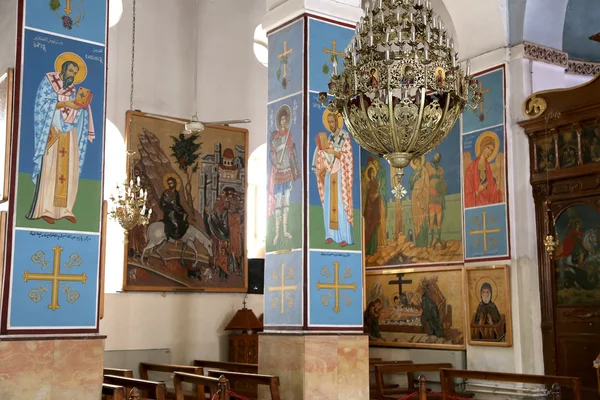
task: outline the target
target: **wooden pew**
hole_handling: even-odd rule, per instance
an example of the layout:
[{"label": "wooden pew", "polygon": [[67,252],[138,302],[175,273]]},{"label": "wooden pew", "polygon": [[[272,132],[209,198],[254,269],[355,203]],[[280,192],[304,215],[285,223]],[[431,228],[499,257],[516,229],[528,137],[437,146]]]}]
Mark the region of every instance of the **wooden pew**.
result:
[{"label": "wooden pew", "polygon": [[103,383],[102,386],[102,399],[119,400],[126,400],[126,394],[125,387],[111,384]]},{"label": "wooden pew", "polygon": [[133,371],[129,369],[109,368],[104,368],[103,373],[103,375],[110,375],[126,377],[130,378],[134,378]]},{"label": "wooden pew", "polygon": [[[149,380],[149,371],[168,373],[172,375],[176,372],[182,372],[199,375],[203,375],[203,368],[199,367],[186,365],[166,364],[147,363],[143,362],[139,365],[140,373],[140,379]],[[190,392],[188,391],[184,393],[184,398],[187,400],[199,400],[204,399],[204,388],[197,386],[195,392]],[[168,399],[175,398],[175,393],[167,388],[166,398]]]},{"label": "wooden pew", "polygon": [[166,400],[166,386],[164,382],[159,382],[111,375],[104,375],[104,383],[123,386],[129,392],[136,388],[144,394],[143,398],[146,398],[154,400]]},{"label": "wooden pew", "polygon": [[[380,364],[374,366],[375,372],[376,389],[374,398],[378,400],[397,399],[401,395],[411,394],[417,391],[414,385],[413,373],[418,372],[422,372],[439,371],[444,368],[453,368],[452,364],[448,363],[410,364]],[[383,375],[390,374],[404,374],[406,373],[408,377],[408,387],[404,388],[385,388],[383,380]],[[435,397],[430,397],[431,399],[435,399]]]},{"label": "wooden pew", "polygon": [[251,373],[258,374],[258,364],[253,364],[230,362],[226,362],[207,360],[194,360],[194,366],[198,367],[202,367],[204,369],[222,370],[229,371],[238,372]]},{"label": "wooden pew", "polygon": [[219,395],[218,400],[229,400],[228,386],[229,382],[222,374],[219,378],[217,378],[181,372],[175,372],[174,376],[175,398],[177,400],[184,400],[185,398],[183,388],[183,382],[191,383],[202,389],[202,392],[206,392],[210,397],[211,400],[217,392]]},{"label": "wooden pew", "polygon": [[[249,386],[257,385],[256,386],[262,385],[268,386],[270,391],[271,400],[280,400],[279,387],[279,380],[278,376],[258,374],[240,372],[236,372],[217,370],[208,370],[206,374],[211,377],[224,376],[228,379],[232,388],[236,387],[235,383],[245,383]],[[249,393],[239,393],[240,395],[257,398],[256,392],[252,389]]]},{"label": "wooden pew", "polygon": [[454,383],[454,379],[464,379],[485,380],[501,382],[512,382],[552,386],[553,396],[555,396],[555,389],[559,399],[563,391],[562,388],[567,388],[571,389],[575,400],[583,400],[581,392],[581,380],[578,378],[561,376],[537,375],[493,372],[453,369],[441,369],[440,372],[442,387],[442,399],[445,400],[452,396],[460,395],[455,392]]},{"label": "wooden pew", "polygon": [[[402,360],[384,361],[380,358],[369,358],[369,376],[370,386],[369,388],[370,396],[373,397],[376,395],[376,385],[375,381],[371,382],[371,373],[374,373],[375,369],[374,368],[375,365],[383,365],[410,364],[414,363],[410,360]],[[384,382],[383,387],[385,389],[390,389],[397,388],[400,386],[397,384],[385,384]],[[407,373],[407,378],[410,386],[412,384],[412,375],[409,373]]]}]

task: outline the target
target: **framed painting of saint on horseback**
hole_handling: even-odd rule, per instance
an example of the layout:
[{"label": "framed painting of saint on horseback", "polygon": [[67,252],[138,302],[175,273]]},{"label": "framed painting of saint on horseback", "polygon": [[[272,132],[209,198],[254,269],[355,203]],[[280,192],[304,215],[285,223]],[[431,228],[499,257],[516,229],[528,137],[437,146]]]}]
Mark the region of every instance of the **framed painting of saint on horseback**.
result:
[{"label": "framed painting of saint on horseback", "polygon": [[143,187],[148,191],[147,208],[152,210],[148,224],[136,226],[129,231],[126,246],[123,290],[158,291],[190,291],[247,292],[247,264],[245,244],[245,217],[248,130],[224,126],[206,126],[203,131],[190,134],[183,132],[185,120],[157,116],[135,111],[127,111],[127,144],[131,152],[128,157],[128,180],[139,178]]}]

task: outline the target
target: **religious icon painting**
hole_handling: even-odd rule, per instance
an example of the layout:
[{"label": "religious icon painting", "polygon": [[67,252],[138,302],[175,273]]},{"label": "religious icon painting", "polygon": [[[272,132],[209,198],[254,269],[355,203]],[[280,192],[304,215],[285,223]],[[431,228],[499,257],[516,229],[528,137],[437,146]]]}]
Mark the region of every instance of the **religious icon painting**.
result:
[{"label": "religious icon painting", "polygon": [[443,268],[431,267],[412,269],[369,270],[366,274],[366,307],[364,313],[364,328],[369,337],[370,347],[404,347],[438,349],[451,349],[460,350],[466,348],[466,314],[464,284],[464,270],[462,266],[444,266]]},{"label": "religious icon painting", "polygon": [[102,44],[106,43],[107,26],[106,22],[107,18],[107,14],[108,0],[28,0],[24,2],[25,4],[25,27],[32,28],[60,35]]},{"label": "religious icon painting", "polygon": [[403,185],[407,193],[402,199],[398,199],[391,193],[391,178],[395,173],[386,160],[375,156],[363,150],[361,154],[361,188],[363,207],[366,267],[444,264],[463,261],[462,208],[460,173],[460,130],[458,122],[439,146],[424,156],[414,160],[404,170]]},{"label": "religious icon painting", "polygon": [[535,141],[535,148],[536,172],[539,173],[555,170],[557,167],[556,146],[555,138],[552,134],[547,137],[541,138]]},{"label": "religious icon painting", "polygon": [[[23,62],[27,67],[22,79],[20,131],[17,150],[18,154],[17,196],[15,220],[18,227],[89,232],[99,232],[100,226],[104,131],[105,47],[25,29]],[[60,120],[54,117],[60,112]]]},{"label": "religious icon painting", "polygon": [[0,185],[0,199],[5,202],[8,198],[10,171],[10,155],[12,128],[13,101],[14,81],[14,69],[10,68],[0,75],[0,154],[4,154],[4,163],[0,162],[0,177],[3,181]]},{"label": "religious icon painting", "polygon": [[462,157],[464,173],[464,208],[469,208],[502,203],[506,201],[506,159],[504,141],[504,125],[463,135],[463,152]]},{"label": "religious icon painting", "polygon": [[444,68],[440,67],[436,67],[435,70],[434,75],[434,79],[438,87],[443,88],[445,85],[445,80],[446,76]]},{"label": "religious icon painting", "polygon": [[329,84],[331,79],[331,75],[335,72],[340,76],[344,69],[344,51],[354,34],[354,29],[328,21],[324,21],[312,18],[308,18],[308,24],[309,80],[309,90],[318,92],[327,90]]},{"label": "religious icon painting", "polygon": [[60,233],[23,230],[15,230],[14,262],[8,278],[11,282],[6,318],[6,327],[8,332],[43,328],[50,331],[61,328],[72,327],[92,329],[96,327],[98,314],[99,268],[99,234]]},{"label": "religious icon painting", "polygon": [[573,129],[570,129],[559,133],[557,138],[558,146],[558,160],[561,169],[573,168],[579,165],[579,150],[578,141],[579,141],[577,132]]},{"label": "religious icon painting", "polygon": [[462,130],[463,134],[483,129],[497,126],[505,123],[505,90],[504,65],[490,70],[474,75],[477,85],[477,89],[481,94],[483,100],[475,110],[467,110],[463,112],[462,125]]},{"label": "religious icon painting", "polygon": [[303,326],[303,295],[304,291],[303,280],[303,252],[298,250],[281,253],[274,253],[266,254],[265,259],[264,309],[264,325],[266,331],[270,327],[293,326]]},{"label": "religious icon painting", "polygon": [[414,66],[413,66],[409,64],[404,64],[401,69],[402,77],[402,84],[409,85],[414,85],[415,81],[415,71]]},{"label": "religious icon painting", "polygon": [[471,267],[466,269],[466,280],[468,329],[469,345],[496,346],[508,347],[512,346],[512,321],[510,291],[510,279],[508,265],[485,267]]},{"label": "religious icon painting", "polygon": [[595,125],[584,127],[581,135],[582,159],[584,164],[592,163],[596,163],[600,162],[600,125],[594,124]]},{"label": "religious icon painting", "polygon": [[299,19],[269,34],[268,38],[269,44],[268,67],[268,102],[272,101],[300,92],[303,84],[304,50],[304,19]]},{"label": "religious icon painting", "polygon": [[127,112],[127,137],[135,154],[128,159],[129,169],[133,175],[127,179],[139,179],[141,184],[148,192],[147,204],[152,211],[148,225],[139,225],[130,230],[128,236],[124,274],[124,290],[168,291],[173,290],[227,292],[245,292],[247,288],[247,264],[245,242],[245,201],[248,130],[223,126],[206,127],[202,132],[186,135],[181,132],[181,123],[169,121],[138,112]]},{"label": "religious icon painting", "polygon": [[309,247],[313,249],[361,250],[360,188],[360,149],[344,126],[342,114],[330,111],[319,101],[317,93],[310,93],[309,120],[309,159],[311,163],[309,175],[309,224],[310,228]]},{"label": "religious icon painting", "polygon": [[267,225],[266,252],[288,250],[301,248],[303,243],[302,172],[303,164],[302,159],[303,133],[302,93],[268,105],[268,154],[267,169],[268,173],[267,190]]},{"label": "religious icon painting", "polygon": [[465,209],[465,259],[470,260],[490,258],[505,258],[509,256],[508,247],[507,215],[506,204],[502,203],[488,206]]},{"label": "religious icon painting", "polygon": [[360,252],[329,251],[310,250],[309,254],[308,299],[308,327],[362,327],[363,293],[363,281],[362,258]]},{"label": "religious icon painting", "polygon": [[598,254],[600,247],[600,234],[600,211],[597,207],[586,204],[576,204],[565,209],[557,216],[555,228],[559,245],[556,249],[553,258],[556,268],[556,305],[564,307],[577,307],[596,306],[600,305],[600,287],[599,282],[600,258]]}]

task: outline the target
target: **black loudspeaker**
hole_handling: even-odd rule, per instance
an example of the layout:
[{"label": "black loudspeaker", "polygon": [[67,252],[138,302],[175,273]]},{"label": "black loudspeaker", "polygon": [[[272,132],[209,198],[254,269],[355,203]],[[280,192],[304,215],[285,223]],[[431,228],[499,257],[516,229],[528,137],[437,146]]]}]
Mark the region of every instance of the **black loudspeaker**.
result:
[{"label": "black loudspeaker", "polygon": [[264,294],[264,268],[265,260],[260,258],[256,258],[254,259],[248,259],[248,289],[247,293],[252,294]]}]

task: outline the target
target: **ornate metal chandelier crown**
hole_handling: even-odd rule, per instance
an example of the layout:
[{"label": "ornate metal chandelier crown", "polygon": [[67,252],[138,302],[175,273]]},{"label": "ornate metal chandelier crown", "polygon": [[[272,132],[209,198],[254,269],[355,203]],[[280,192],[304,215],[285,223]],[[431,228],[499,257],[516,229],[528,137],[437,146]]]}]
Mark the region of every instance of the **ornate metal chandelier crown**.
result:
[{"label": "ornate metal chandelier crown", "polygon": [[[422,156],[437,146],[447,136],[465,107],[475,108],[482,100],[478,82],[472,79],[469,73],[469,65],[465,76],[457,60],[453,40],[445,30],[441,18],[434,13],[429,0],[369,0],[365,7],[365,16],[357,23],[355,34],[345,52],[344,71],[338,75],[337,62],[333,60],[333,71],[328,92],[336,98],[329,105],[329,109],[341,112],[348,130],[359,145],[371,153],[384,157],[395,170],[394,194],[401,198],[405,192],[401,186],[402,171],[411,161]],[[327,102],[327,92],[320,93],[321,102]]]},{"label": "ornate metal chandelier crown", "polygon": [[[129,183],[125,182],[122,187],[117,186],[117,198],[111,195],[110,199],[113,203],[115,208],[110,211],[110,216],[120,224],[125,231],[128,231],[137,225],[146,225],[148,222],[153,209],[146,209],[146,204],[148,191],[143,189],[140,183],[140,179],[138,175],[136,182],[131,179]],[[127,235],[124,237],[127,239]]]}]

